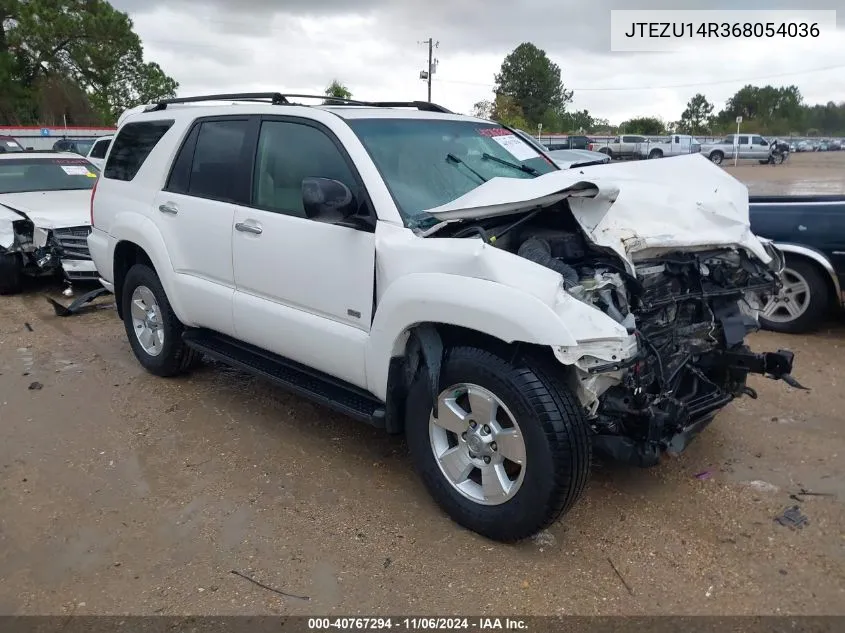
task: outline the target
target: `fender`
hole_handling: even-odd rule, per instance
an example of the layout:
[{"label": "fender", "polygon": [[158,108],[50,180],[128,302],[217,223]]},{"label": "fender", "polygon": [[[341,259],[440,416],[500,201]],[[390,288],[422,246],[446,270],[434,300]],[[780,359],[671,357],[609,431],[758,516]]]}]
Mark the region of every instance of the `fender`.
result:
[{"label": "fender", "polygon": [[133,212],[123,212],[116,215],[108,230],[114,246],[111,250],[110,256],[113,263],[117,245],[124,240],[135,244],[146,252],[153,264],[173,310],[181,322],[185,323],[185,317],[188,313],[180,298],[180,294],[174,282],[175,274],[164,240],[157,226],[146,216]]},{"label": "fender", "polygon": [[[575,346],[579,343],[552,307],[535,296],[513,287],[482,279],[442,273],[418,273],[403,276],[388,287],[377,307],[366,351],[367,382],[369,390],[379,398],[386,399],[390,359],[403,353],[408,331],[414,325],[429,322],[460,326],[479,331],[508,343],[519,342],[566,347]],[[573,299],[574,303],[593,309]]]},{"label": "fender", "polygon": [[842,295],[838,276],[833,266],[829,260],[822,252],[810,247],[803,245],[791,243],[773,242],[774,245],[783,252],[805,257],[819,264],[827,273],[833,285],[836,298],[841,298]]},{"label": "fender", "polygon": [[13,223],[22,220],[29,221],[26,215],[12,208],[5,205],[0,205],[0,246],[4,251],[12,246],[15,242],[15,235]]}]

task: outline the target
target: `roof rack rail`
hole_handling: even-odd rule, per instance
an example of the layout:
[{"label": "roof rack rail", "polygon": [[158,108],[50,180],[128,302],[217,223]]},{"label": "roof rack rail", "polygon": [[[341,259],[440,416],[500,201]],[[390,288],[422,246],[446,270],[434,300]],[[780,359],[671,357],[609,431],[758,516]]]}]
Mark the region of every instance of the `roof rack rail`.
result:
[{"label": "roof rack rail", "polygon": [[268,100],[272,104],[287,104],[289,103],[283,94],[276,92],[266,92],[264,93],[235,93],[204,95],[192,97],[170,98],[161,100],[156,104],[144,109],[144,112],[150,112],[164,110],[169,105],[188,103],[211,101],[230,101],[234,100],[247,101],[255,101],[264,102]]},{"label": "roof rack rail", "polygon": [[277,92],[260,92],[256,93],[228,93],[164,99],[144,109],[144,113],[165,110],[168,105],[214,101],[241,101],[267,103],[274,105],[303,105],[290,102],[289,98],[300,98],[319,99],[329,102],[325,105],[348,106],[381,107],[412,107],[424,111],[445,113],[452,114],[450,110],[433,103],[421,101],[396,101],[372,102],[322,95],[296,94],[285,94]]}]

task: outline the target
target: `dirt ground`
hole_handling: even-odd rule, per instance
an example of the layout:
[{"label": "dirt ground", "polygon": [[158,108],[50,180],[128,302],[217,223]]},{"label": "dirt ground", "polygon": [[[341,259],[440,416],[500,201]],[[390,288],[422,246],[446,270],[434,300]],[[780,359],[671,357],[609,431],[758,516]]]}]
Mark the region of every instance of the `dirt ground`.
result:
[{"label": "dirt ground", "polygon": [[[455,526],[433,503],[411,470],[404,442],[320,408],[237,371],[208,363],[189,377],[166,380],[147,375],[132,357],[121,322],[106,297],[92,312],[59,319],[40,294],[47,289],[36,286],[20,297],[0,299],[0,614],[511,614],[845,614],[845,395],[841,367],[845,330],[841,319],[810,336],[753,335],[755,350],[791,349],[796,352],[796,378],[812,390],[802,391],[760,377],[750,380],[760,397],[732,403],[683,455],[646,471],[597,461],[586,495],[565,518],[532,540],[515,546],[499,545]],[[815,176],[821,156],[795,155],[786,166],[741,165],[735,172],[757,188],[779,183],[783,191]],[[810,521],[802,530],[791,530],[773,519],[795,504]],[[828,169],[842,187],[843,151]],[[290,595],[280,596],[233,574],[234,570]]]},{"label": "dirt ground", "polygon": [[845,194],[845,150],[834,152],[806,152],[790,154],[787,162],[781,166],[762,165],[757,161],[739,161],[737,166],[726,160],[725,169],[748,186],[751,195],[800,195],[823,194]]}]

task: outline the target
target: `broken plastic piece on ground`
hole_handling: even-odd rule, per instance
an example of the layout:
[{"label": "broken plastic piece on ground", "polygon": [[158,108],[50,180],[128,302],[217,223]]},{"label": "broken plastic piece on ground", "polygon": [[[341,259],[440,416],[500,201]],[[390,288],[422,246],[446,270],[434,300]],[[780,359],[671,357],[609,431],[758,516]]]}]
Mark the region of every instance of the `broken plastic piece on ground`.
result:
[{"label": "broken plastic piece on ground", "polygon": [[754,480],[752,481],[742,482],[742,485],[746,486],[758,491],[763,492],[768,492],[772,493],[777,492],[780,490],[777,486],[768,482],[760,480]]},{"label": "broken plastic piece on ground", "polygon": [[800,529],[809,524],[809,520],[807,516],[801,513],[799,506],[796,505],[786,509],[778,516],[774,520],[781,525],[788,527],[791,529]]},{"label": "broken plastic piece on ground", "polygon": [[780,376],[780,379],[787,383],[790,386],[797,389],[810,391],[810,389],[801,385],[796,379],[789,374],[784,374]]},{"label": "broken plastic piece on ground", "polygon": [[700,480],[706,480],[711,478],[712,476],[712,471],[708,470],[706,471],[700,472],[695,475],[695,479],[696,478]]},{"label": "broken plastic piece on ground", "polygon": [[36,381],[31,383],[28,388],[30,390],[39,390],[43,388],[43,387],[42,383]]},{"label": "broken plastic piece on ground", "polygon": [[66,317],[80,312],[83,307],[94,299],[110,292],[106,289],[101,287],[78,297],[67,307],[63,306],[53,299],[45,296],[48,302],[52,305],[57,316]]},{"label": "broken plastic piece on ground", "polygon": [[69,286],[61,293],[66,297],[72,297],[74,294],[73,290],[71,286]]}]

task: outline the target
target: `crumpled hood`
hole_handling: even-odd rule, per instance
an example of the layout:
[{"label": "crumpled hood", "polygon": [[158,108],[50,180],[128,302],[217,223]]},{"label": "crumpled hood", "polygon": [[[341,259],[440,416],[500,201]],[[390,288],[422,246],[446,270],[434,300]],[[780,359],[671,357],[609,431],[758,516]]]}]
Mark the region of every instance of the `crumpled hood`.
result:
[{"label": "crumpled hood", "polygon": [[91,190],[66,190],[62,191],[30,192],[0,194],[0,205],[24,214],[39,228],[50,229],[86,226],[90,224],[90,208]]},{"label": "crumpled hood", "polygon": [[531,179],[494,178],[452,202],[426,211],[441,221],[490,217],[550,205],[567,197],[574,216],[595,244],[613,249],[633,268],[634,254],[671,249],[700,249],[714,247],[743,247],[767,264],[771,261],[771,256],[750,229],[747,187],[699,154],[667,158],[601,165],[553,172]]}]

